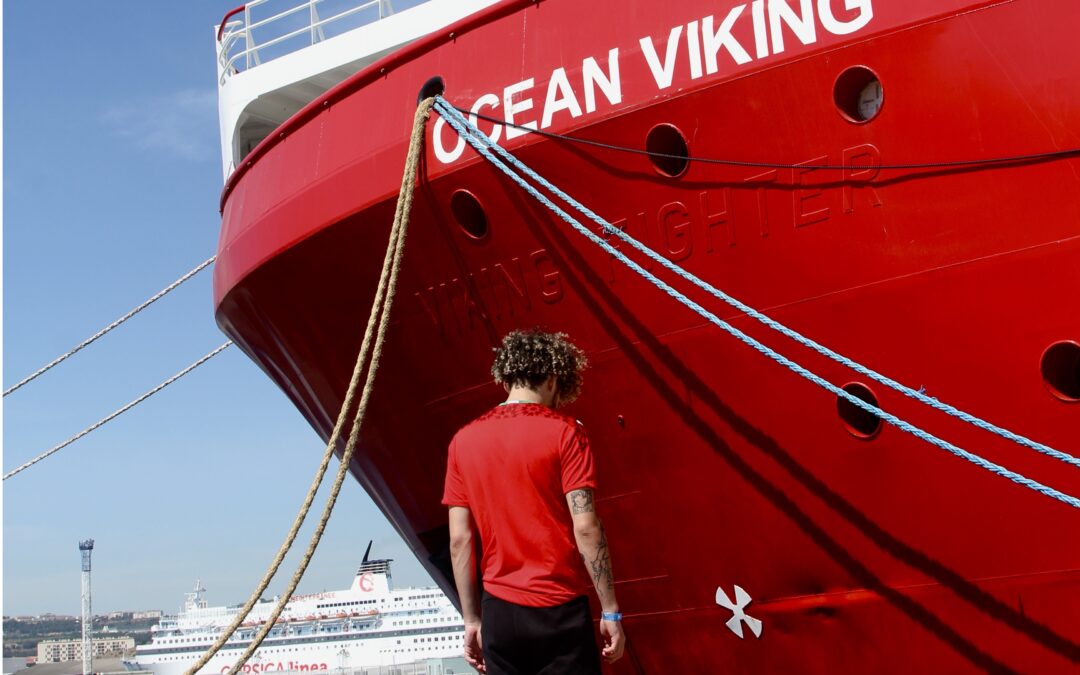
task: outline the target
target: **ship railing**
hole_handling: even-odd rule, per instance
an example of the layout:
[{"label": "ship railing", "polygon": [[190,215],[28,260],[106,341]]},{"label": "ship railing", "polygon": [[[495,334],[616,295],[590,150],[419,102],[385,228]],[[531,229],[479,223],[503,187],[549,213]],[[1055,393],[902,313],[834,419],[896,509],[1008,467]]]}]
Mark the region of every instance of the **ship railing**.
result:
[{"label": "ship railing", "polygon": [[[217,32],[218,42],[219,85],[223,84],[233,75],[315,44],[363,25],[374,23],[394,13],[392,0],[306,0],[264,18],[253,18],[253,10],[258,14],[297,0],[253,0],[230,11],[223,18]],[[429,0],[421,0],[407,3],[412,7]],[[258,28],[259,38],[254,34]]]}]

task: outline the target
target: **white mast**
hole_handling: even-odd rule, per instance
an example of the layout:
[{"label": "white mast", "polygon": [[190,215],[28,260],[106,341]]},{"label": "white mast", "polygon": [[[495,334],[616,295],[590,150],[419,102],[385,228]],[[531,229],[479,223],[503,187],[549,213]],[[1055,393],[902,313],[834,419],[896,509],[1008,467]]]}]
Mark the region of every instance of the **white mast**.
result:
[{"label": "white mast", "polygon": [[91,556],[94,545],[93,539],[78,542],[82,557],[82,590],[81,595],[82,617],[82,649],[83,675],[89,675],[93,672],[92,667],[92,644],[91,583],[90,579],[91,567]]}]

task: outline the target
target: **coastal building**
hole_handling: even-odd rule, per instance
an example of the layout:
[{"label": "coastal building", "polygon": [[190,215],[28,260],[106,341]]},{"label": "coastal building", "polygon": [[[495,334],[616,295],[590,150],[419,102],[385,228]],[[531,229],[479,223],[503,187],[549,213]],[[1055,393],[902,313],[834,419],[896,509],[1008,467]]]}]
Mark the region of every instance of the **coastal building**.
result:
[{"label": "coastal building", "polygon": [[[56,663],[81,660],[83,656],[83,648],[81,639],[72,639],[70,640],[48,640],[42,641],[38,644],[37,663]],[[104,656],[120,656],[127,652],[133,651],[135,647],[134,638],[125,636],[94,639],[92,643],[93,654],[94,658]]]}]

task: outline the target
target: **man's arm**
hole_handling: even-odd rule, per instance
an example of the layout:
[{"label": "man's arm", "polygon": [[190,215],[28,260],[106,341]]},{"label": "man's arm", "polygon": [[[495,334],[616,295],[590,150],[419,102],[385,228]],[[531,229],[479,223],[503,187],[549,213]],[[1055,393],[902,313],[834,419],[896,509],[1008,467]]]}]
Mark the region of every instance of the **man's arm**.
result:
[{"label": "man's arm", "polygon": [[[592,580],[604,613],[618,613],[619,609],[615,594],[610,552],[604,527],[595,510],[593,490],[585,488],[571,491],[565,495],[572,518],[576,543],[586,569]],[[606,642],[601,654],[610,663],[622,657],[625,641],[620,622],[602,620],[599,625]]]},{"label": "man's arm", "polygon": [[481,612],[480,608],[479,589],[476,576],[475,543],[474,531],[471,514],[468,508],[460,506],[450,506],[449,513],[450,547],[456,587],[458,591],[465,628],[465,657],[467,662],[481,673],[485,672],[480,631]]}]

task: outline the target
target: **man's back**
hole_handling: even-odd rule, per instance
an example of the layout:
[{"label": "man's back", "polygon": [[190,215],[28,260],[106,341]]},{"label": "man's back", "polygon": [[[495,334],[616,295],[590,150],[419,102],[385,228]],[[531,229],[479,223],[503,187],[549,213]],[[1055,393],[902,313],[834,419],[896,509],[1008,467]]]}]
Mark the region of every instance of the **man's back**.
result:
[{"label": "man's back", "polygon": [[[600,675],[600,656],[611,663],[623,656],[624,642],[607,539],[594,505],[595,478],[592,455],[584,429],[572,418],[553,409],[572,402],[580,392],[587,356],[561,333],[547,333],[538,329],[509,332],[495,351],[492,375],[508,394],[505,402],[460,430],[450,443],[443,501],[448,508],[451,559],[465,626],[464,657],[472,667],[492,675]],[[600,632],[605,644],[598,653],[587,590],[590,580],[601,606]],[[480,593],[475,555],[482,550],[484,593]]]},{"label": "man's back", "polygon": [[596,487],[592,457],[584,429],[574,419],[540,404],[510,402],[495,408],[460,430],[450,445],[444,504],[468,507],[475,518],[483,549],[482,567],[485,590],[496,597],[525,606],[554,606],[580,596],[590,585],[578,553],[565,495],[576,489]]}]

